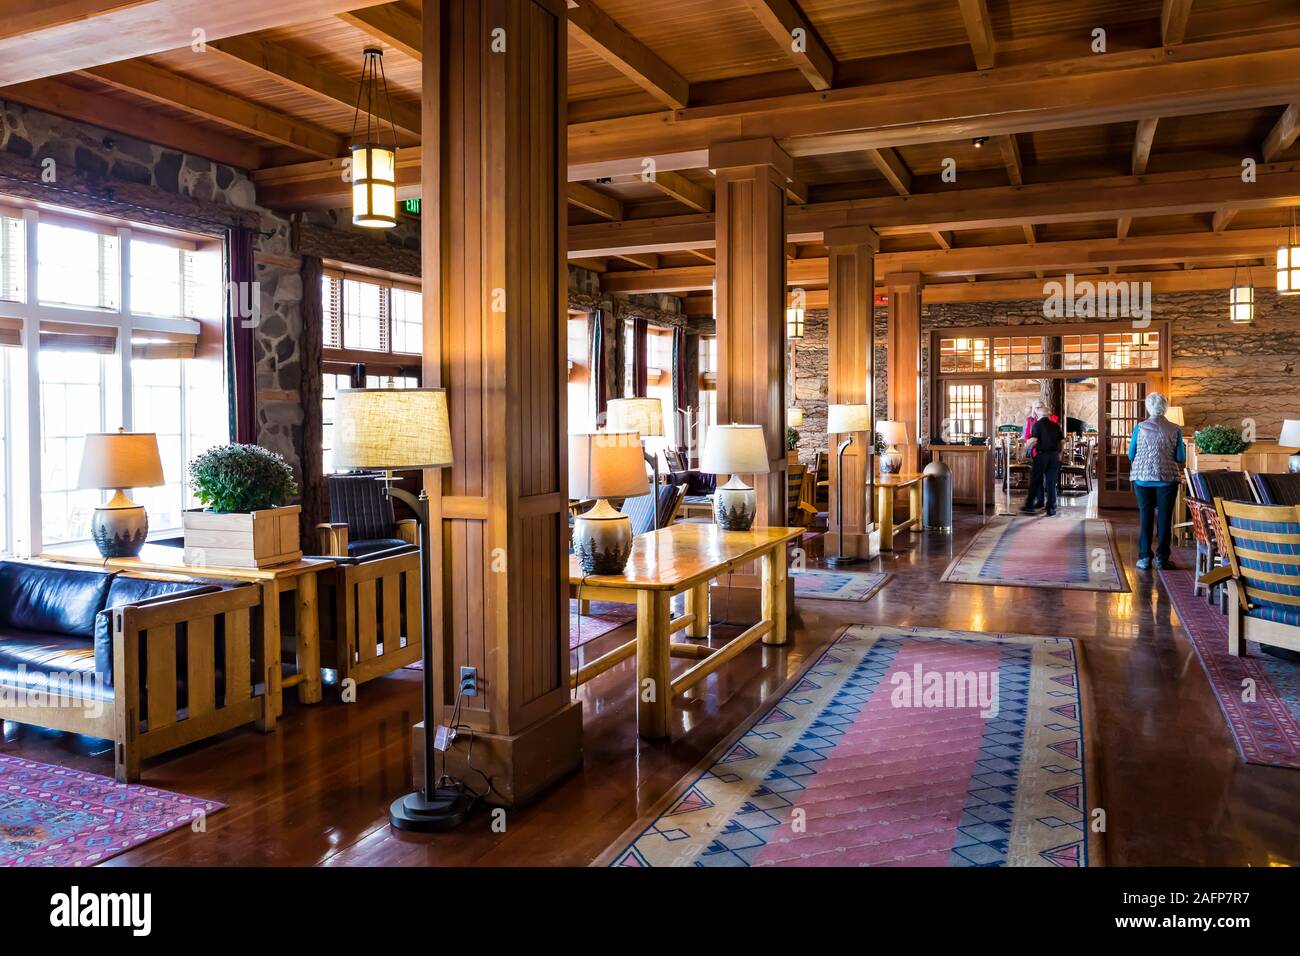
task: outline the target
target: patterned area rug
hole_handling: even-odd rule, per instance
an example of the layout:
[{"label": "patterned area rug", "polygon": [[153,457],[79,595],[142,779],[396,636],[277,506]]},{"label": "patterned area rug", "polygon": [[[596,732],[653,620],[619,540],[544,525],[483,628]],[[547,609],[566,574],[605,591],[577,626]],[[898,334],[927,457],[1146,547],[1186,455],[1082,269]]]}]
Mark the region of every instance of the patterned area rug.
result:
[{"label": "patterned area rug", "polygon": [[570,600],[570,613],[569,650],[573,650],[635,619],[636,615],[636,605],[595,601],[591,602],[588,615],[578,615],[578,601]]},{"label": "patterned area rug", "polygon": [[1099,866],[1100,842],[1085,824],[1095,782],[1087,688],[1071,639],[986,634],[927,628],[853,625],[799,678],[781,700],[736,737],[728,741],[595,862],[614,866],[889,865],[968,866]]},{"label": "patterned area rug", "polygon": [[[1199,658],[1243,759],[1248,763],[1300,769],[1300,665],[1261,652],[1258,644],[1248,641],[1249,656],[1239,658],[1227,653],[1228,619],[1219,609],[1192,595],[1193,559],[1190,551],[1182,553],[1178,570],[1158,572],[1163,584]],[[1253,700],[1245,700],[1247,690],[1253,688]]]},{"label": "patterned area rug", "polygon": [[76,866],[93,865],[181,827],[191,826],[196,818],[223,809],[223,804],[135,784],[120,784],[108,777],[0,755],[0,866]]},{"label": "patterned area rug", "polygon": [[941,578],[943,582],[1116,592],[1128,592],[1129,587],[1109,523],[1101,519],[1076,519],[1057,517],[995,517],[979,532],[961,555],[950,564]]},{"label": "patterned area rug", "polygon": [[807,570],[790,573],[794,583],[795,598],[847,601],[867,601],[884,586],[890,575],[882,572],[844,572],[820,570]]}]

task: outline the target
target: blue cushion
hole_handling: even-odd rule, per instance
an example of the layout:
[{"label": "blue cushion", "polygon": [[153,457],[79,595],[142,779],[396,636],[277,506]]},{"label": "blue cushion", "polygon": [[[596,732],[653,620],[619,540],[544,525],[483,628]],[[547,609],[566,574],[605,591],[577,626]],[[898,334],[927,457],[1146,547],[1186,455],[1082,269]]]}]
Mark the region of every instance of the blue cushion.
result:
[{"label": "blue cushion", "polygon": [[105,609],[96,616],[94,634],[94,661],[96,670],[110,686],[113,680],[112,667],[112,631],[110,610],[115,607],[136,603],[165,595],[191,592],[204,593],[217,590],[220,585],[202,582],[136,578],[118,575],[114,577],[109,588]]},{"label": "blue cushion", "polygon": [[411,551],[418,550],[418,547],[400,538],[379,538],[370,540],[348,541],[348,557],[363,558],[384,551],[384,557],[390,556],[387,552],[399,553],[405,551]]},{"label": "blue cushion", "polygon": [[1261,602],[1256,600],[1252,609],[1247,612],[1248,616],[1293,626],[1300,627],[1300,606],[1288,606]]},{"label": "blue cushion", "polygon": [[[95,654],[89,642],[77,636],[4,629],[0,629],[0,683],[29,690],[110,702],[113,694],[111,684],[105,679],[96,679]],[[40,723],[40,708],[32,708],[31,722]]]},{"label": "blue cushion", "polygon": [[1270,474],[1256,473],[1251,476],[1263,504],[1292,506],[1300,504],[1300,474]]},{"label": "blue cushion", "polygon": [[0,569],[0,624],[15,630],[70,635],[92,640],[94,633],[96,615],[104,608],[113,573],[101,570],[13,561],[2,561]]}]

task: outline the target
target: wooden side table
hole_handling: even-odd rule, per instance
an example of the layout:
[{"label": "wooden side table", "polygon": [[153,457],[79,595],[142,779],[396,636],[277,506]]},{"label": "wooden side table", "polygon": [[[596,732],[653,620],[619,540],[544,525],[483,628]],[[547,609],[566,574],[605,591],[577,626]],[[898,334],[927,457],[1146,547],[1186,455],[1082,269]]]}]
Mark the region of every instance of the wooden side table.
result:
[{"label": "wooden side table", "polygon": [[139,557],[104,559],[91,545],[42,553],[42,560],[98,566],[116,570],[162,573],[181,576],[246,581],[261,586],[264,634],[270,647],[281,647],[280,609],[282,597],[292,594],[295,599],[296,674],[283,678],[277,670],[274,676],[278,683],[272,696],[277,703],[277,716],[283,712],[282,689],[297,686],[299,702],[306,704],[319,703],[322,698],[322,691],[317,574],[336,566],[333,560],[318,558],[306,558],[288,564],[258,569],[233,568],[185,564],[183,549],[146,544]]},{"label": "wooden side table", "polygon": [[[881,551],[892,550],[895,535],[909,531],[920,530],[922,506],[922,474],[879,474],[874,477],[876,504],[876,519],[880,532],[880,547]],[[894,523],[894,493],[897,488],[906,488],[909,496],[909,518],[903,522]]]}]

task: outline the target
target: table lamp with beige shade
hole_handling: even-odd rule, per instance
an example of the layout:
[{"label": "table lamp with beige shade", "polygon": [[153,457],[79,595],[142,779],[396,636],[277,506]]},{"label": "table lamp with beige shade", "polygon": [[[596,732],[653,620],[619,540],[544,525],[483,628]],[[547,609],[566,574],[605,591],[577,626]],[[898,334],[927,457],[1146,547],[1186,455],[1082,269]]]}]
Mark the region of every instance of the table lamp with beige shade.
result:
[{"label": "table lamp with beige shade", "polygon": [[758,425],[733,423],[726,425],[715,425],[709,429],[701,458],[700,471],[716,475],[731,475],[730,480],[715,491],[714,500],[715,522],[722,530],[748,531],[752,526],[757,511],[757,496],[754,488],[744,483],[742,475],[767,474],[770,470],[766,438],[762,427]]},{"label": "table lamp with beige shade", "polygon": [[795,428],[801,427],[804,423],[804,416],[802,408],[795,406],[787,409],[787,423],[788,427]]},{"label": "table lamp with beige shade", "polygon": [[1298,449],[1290,455],[1288,461],[1288,472],[1294,474],[1300,474],[1300,419],[1289,419],[1284,421],[1278,441],[1278,445],[1284,448]]},{"label": "table lamp with beige shade", "polygon": [[1169,406],[1165,413],[1166,420],[1175,425],[1181,427],[1185,426],[1185,420],[1184,411],[1181,406]]},{"label": "table lamp with beige shade", "polygon": [[[394,470],[442,468],[453,463],[446,390],[438,388],[370,388],[366,389],[341,389],[336,393],[333,438],[335,463],[338,468],[379,471],[385,494],[407,504],[416,516],[420,532],[421,576],[421,624],[424,728],[434,728],[434,664],[431,655],[434,626],[429,590],[433,581],[429,500],[423,488],[418,497],[391,484]],[[397,829],[425,832],[449,828],[463,822],[472,804],[463,787],[440,780],[434,732],[424,733],[424,775],[422,788],[397,798],[390,806],[390,824]]]},{"label": "table lamp with beige shade", "polygon": [[[653,488],[657,490],[660,478],[659,458],[657,454],[649,453],[644,439],[664,436],[663,402],[657,398],[642,397],[634,398],[610,399],[607,403],[605,430],[614,433],[637,433],[641,436],[644,459],[652,467],[654,474]],[[659,529],[657,500],[653,509],[654,529]]]},{"label": "table lamp with beige shade", "polygon": [[837,449],[837,502],[838,542],[838,554],[827,556],[826,561],[830,566],[839,567],[855,564],[860,560],[857,556],[846,553],[844,541],[843,520],[844,489],[843,484],[844,468],[843,461],[844,453],[851,444],[855,433],[872,431],[873,423],[871,409],[867,404],[833,404],[828,406],[827,433],[845,435]]},{"label": "table lamp with beige shade", "polygon": [[148,521],[145,508],[131,500],[126,493],[127,489],[158,486],[166,484],[155,433],[129,433],[121,430],[113,433],[86,434],[78,484],[79,489],[114,490],[114,495],[105,503],[95,508],[91,526],[92,538],[104,558],[134,557],[140,553],[148,535]]},{"label": "table lamp with beige shade", "polygon": [[908,444],[909,440],[907,428],[904,423],[895,421],[882,421],[877,424],[876,429],[886,449],[880,457],[880,474],[897,474],[902,470],[903,456],[898,446]]},{"label": "table lamp with beige shade", "polygon": [[622,574],[631,552],[633,535],[630,518],[611,506],[608,498],[628,498],[646,494],[649,489],[639,432],[606,432],[569,434],[569,496],[576,499],[595,498],[597,502],[591,509],[575,518],[572,537],[573,549],[584,574]]}]

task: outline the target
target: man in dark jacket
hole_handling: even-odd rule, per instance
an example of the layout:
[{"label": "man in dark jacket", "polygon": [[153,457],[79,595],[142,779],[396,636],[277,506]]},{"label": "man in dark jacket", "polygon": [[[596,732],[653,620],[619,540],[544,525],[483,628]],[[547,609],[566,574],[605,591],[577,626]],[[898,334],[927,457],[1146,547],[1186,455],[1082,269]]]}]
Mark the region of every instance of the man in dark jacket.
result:
[{"label": "man in dark jacket", "polygon": [[1026,442],[1026,450],[1033,453],[1029,492],[1025,505],[1020,509],[1023,514],[1035,514],[1037,501],[1045,499],[1048,516],[1055,516],[1057,509],[1057,494],[1060,470],[1060,455],[1063,438],[1062,428],[1051,416],[1051,409],[1044,408],[1044,415],[1034,423],[1031,436]]}]

